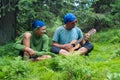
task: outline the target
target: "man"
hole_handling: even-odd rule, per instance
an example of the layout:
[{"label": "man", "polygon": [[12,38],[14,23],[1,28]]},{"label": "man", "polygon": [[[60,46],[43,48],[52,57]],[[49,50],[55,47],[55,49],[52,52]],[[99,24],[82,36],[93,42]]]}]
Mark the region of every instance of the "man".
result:
[{"label": "man", "polygon": [[[23,57],[28,56],[26,57],[32,58],[38,60],[43,60],[48,58],[52,58],[51,57],[50,55],[44,55],[45,51],[46,53],[48,49],[49,40],[48,36],[45,34],[44,34],[46,31],[46,27],[44,22],[39,20],[37,20],[33,22],[32,27],[33,27],[33,31],[29,32],[25,32],[22,36],[20,36],[18,40],[15,44],[14,47],[19,50],[20,50],[20,55]],[[39,56],[41,57],[38,57]]]},{"label": "man", "polygon": [[[73,40],[77,40],[84,37],[83,36],[81,29],[79,29],[79,28],[75,26],[77,22],[77,19],[75,15],[71,13],[67,13],[64,17],[64,25],[57,28],[54,34],[53,39],[51,51],[52,52],[58,54],[56,53],[64,55],[69,55],[70,53],[69,54],[69,49],[73,48],[73,46],[70,42]],[[86,42],[85,44],[83,40],[82,43],[82,47],[80,47],[76,50],[78,50],[80,55],[88,55],[88,54],[93,48],[93,46],[88,40],[90,36],[91,35],[87,33],[86,35],[85,33],[85,38]]]}]

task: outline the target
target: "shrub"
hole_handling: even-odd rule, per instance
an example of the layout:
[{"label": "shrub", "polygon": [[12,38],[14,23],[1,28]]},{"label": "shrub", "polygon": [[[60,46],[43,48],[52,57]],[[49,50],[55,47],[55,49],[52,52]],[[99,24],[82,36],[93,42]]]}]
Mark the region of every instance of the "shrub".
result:
[{"label": "shrub", "polygon": [[[16,80],[14,79],[20,80],[27,77],[27,75],[30,71],[30,68],[27,66],[29,66],[28,62],[26,62],[20,59],[22,58],[18,57],[14,59],[16,60],[10,60],[9,58],[5,57],[1,59],[2,62],[0,64],[1,65],[0,70],[1,76],[0,74],[0,79],[5,80]],[[5,63],[6,62],[8,63]]]}]

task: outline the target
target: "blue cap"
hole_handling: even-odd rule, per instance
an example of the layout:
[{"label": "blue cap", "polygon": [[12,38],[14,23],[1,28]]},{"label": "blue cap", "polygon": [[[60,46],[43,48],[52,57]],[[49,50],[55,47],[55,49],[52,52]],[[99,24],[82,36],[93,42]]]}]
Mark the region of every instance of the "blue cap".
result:
[{"label": "blue cap", "polygon": [[69,22],[74,22],[72,21],[76,20],[76,16],[75,15],[71,13],[67,13],[64,17],[64,22],[65,24]]},{"label": "blue cap", "polygon": [[35,28],[40,28],[46,25],[45,24],[43,21],[39,20],[35,20],[32,24],[32,27]]}]

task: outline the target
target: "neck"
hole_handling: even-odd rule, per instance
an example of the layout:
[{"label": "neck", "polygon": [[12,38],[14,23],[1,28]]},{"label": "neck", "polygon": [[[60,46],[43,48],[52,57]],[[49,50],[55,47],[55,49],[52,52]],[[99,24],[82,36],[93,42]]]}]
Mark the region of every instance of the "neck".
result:
[{"label": "neck", "polygon": [[73,29],[71,27],[66,24],[64,26],[65,29],[69,30]]},{"label": "neck", "polygon": [[35,37],[39,37],[43,35],[42,34],[38,34],[37,31],[33,31],[33,33]]}]

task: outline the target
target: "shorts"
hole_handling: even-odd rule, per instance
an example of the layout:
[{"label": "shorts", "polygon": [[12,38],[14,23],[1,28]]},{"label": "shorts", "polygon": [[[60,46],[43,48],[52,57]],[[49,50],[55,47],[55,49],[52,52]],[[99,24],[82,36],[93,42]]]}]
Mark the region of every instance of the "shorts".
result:
[{"label": "shorts", "polygon": [[[90,53],[93,49],[94,47],[92,43],[90,42],[88,42],[83,45],[81,46],[87,48],[88,50],[89,51],[85,54],[87,57],[88,53]],[[58,54],[61,49],[61,48],[55,46],[51,46],[53,47],[49,50],[52,52],[56,54]]]}]

